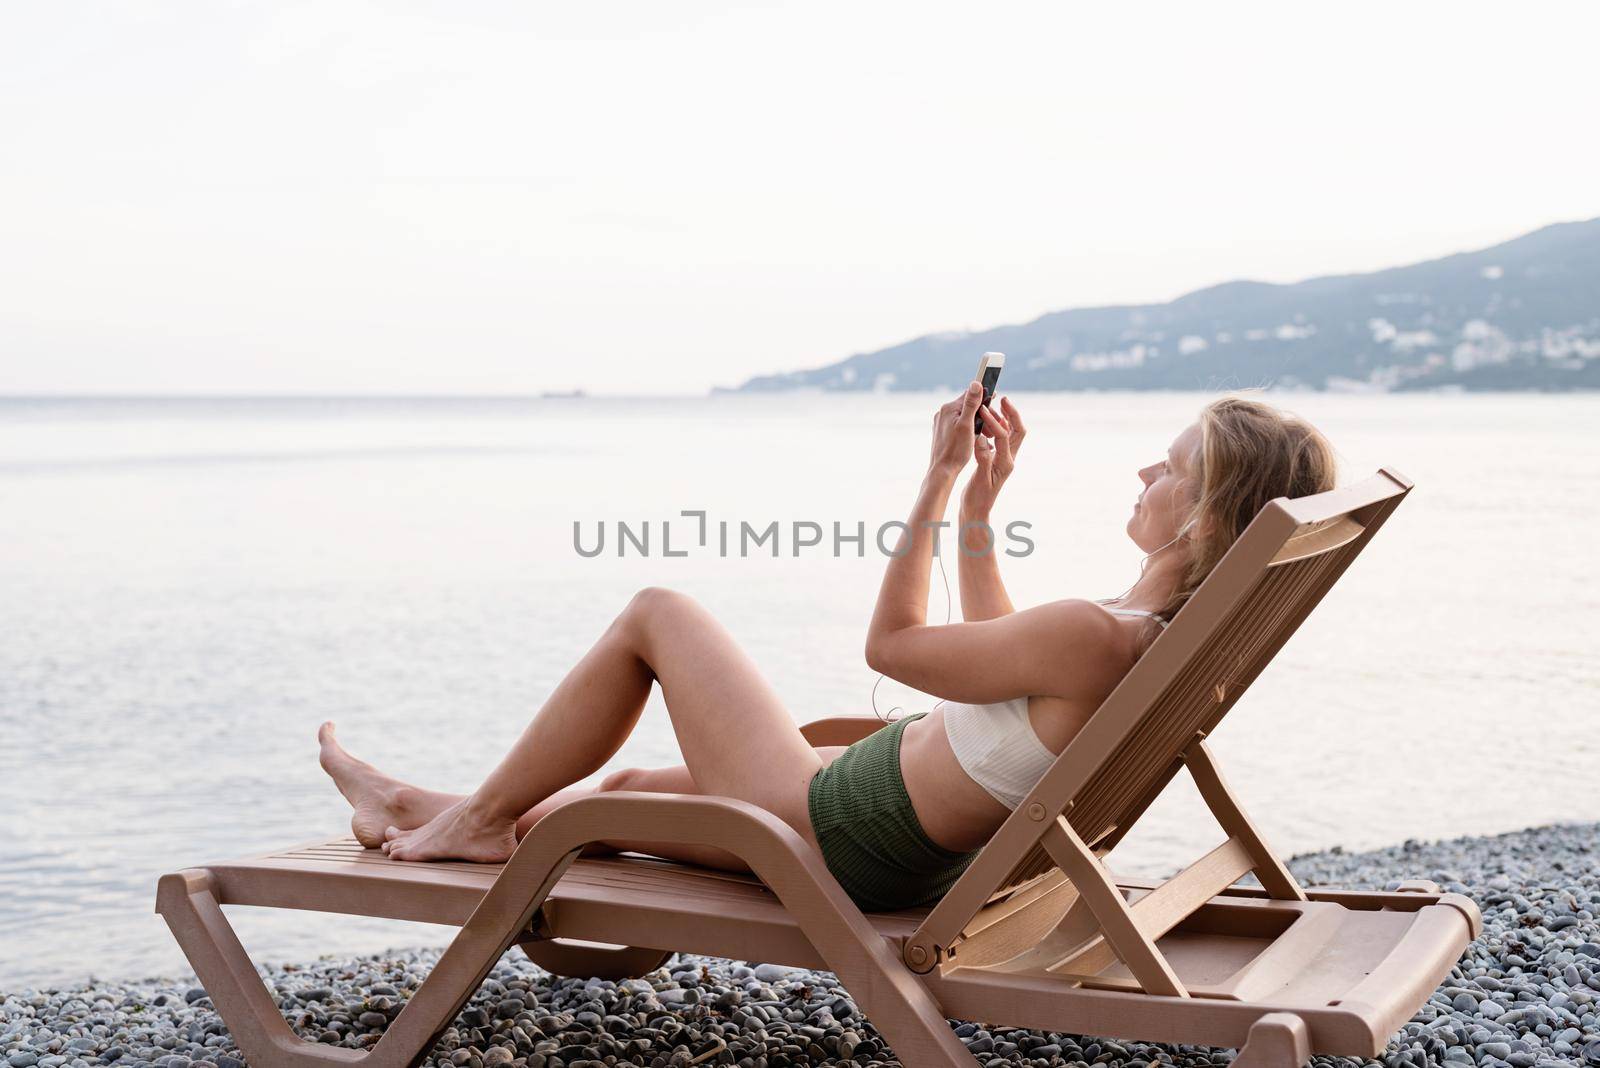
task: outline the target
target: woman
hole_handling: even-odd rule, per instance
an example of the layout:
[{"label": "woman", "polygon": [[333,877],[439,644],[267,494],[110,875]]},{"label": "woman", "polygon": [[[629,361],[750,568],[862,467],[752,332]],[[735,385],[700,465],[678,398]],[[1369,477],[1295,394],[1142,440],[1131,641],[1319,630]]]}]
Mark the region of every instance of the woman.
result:
[{"label": "woman", "polygon": [[[1111,601],[1064,600],[1017,611],[1005,591],[985,527],[1026,431],[1009,398],[991,411],[977,382],[935,414],[931,460],[897,554],[888,564],[865,645],[870,667],[944,701],[931,712],[904,717],[853,746],[812,748],[756,667],[709,612],[685,595],[654,587],[640,591],[550,697],[505,758],[470,797],[410,787],[347,754],[328,723],[319,732],[322,765],[354,808],[352,830],[363,844],[401,860],[503,861],[545,812],[597,789],[716,794],[740,798],[776,814],[819,850],[847,893],[865,909],[891,909],[936,901],[1083,725],[1267,500],[1332,489],[1334,462],[1328,443],[1313,427],[1262,402],[1234,397],[1211,402],[1158,461],[1138,471],[1143,488],[1125,530],[1148,555],[1133,586]],[[962,495],[960,517],[969,552],[958,554],[963,623],[937,626],[925,623],[934,532],[960,471],[975,459],[975,470]],[[570,785],[598,770],[629,737],[654,683],[660,683],[685,766],[615,771],[594,789]],[[745,868],[737,857],[715,848],[614,841],[604,845],[736,870]]]}]

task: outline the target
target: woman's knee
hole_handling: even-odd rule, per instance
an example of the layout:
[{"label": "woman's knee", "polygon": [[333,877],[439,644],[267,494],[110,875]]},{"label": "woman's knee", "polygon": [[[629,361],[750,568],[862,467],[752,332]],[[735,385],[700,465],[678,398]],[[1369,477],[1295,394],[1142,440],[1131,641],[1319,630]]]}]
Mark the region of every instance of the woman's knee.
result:
[{"label": "woman's knee", "polygon": [[626,611],[646,616],[656,616],[679,612],[693,607],[698,603],[690,595],[670,588],[657,586],[648,586],[640,589],[632,597]]},{"label": "woman's knee", "polygon": [[689,595],[669,588],[652,586],[642,588],[634,595],[617,620],[617,625],[628,631],[641,640],[651,632],[700,610],[698,603]]},{"label": "woman's knee", "polygon": [[601,780],[598,789],[601,793],[620,791],[634,790],[639,788],[643,780],[644,769],[632,768],[624,768],[610,773]]},{"label": "woman's knee", "polygon": [[598,788],[599,792],[634,791],[657,793],[698,793],[697,787],[687,768],[682,766],[650,768],[627,768],[614,771],[603,778]]}]

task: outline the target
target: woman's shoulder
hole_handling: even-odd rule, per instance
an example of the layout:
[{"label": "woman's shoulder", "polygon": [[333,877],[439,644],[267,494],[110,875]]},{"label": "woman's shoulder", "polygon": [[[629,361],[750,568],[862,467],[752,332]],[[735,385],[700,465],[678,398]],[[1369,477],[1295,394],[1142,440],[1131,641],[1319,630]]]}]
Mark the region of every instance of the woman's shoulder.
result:
[{"label": "woman's shoulder", "polygon": [[1137,630],[1093,601],[1082,599],[1064,599],[1049,604],[1043,616],[1055,630],[1060,643],[1063,686],[1069,690],[1060,696],[1081,697],[1107,693],[1127,672],[1139,655],[1140,643]]},{"label": "woman's shoulder", "polygon": [[1111,639],[1127,630],[1121,617],[1110,611],[1101,603],[1081,598],[1069,598],[1051,602],[1047,606],[1063,626],[1068,626],[1088,637],[1096,636]]}]

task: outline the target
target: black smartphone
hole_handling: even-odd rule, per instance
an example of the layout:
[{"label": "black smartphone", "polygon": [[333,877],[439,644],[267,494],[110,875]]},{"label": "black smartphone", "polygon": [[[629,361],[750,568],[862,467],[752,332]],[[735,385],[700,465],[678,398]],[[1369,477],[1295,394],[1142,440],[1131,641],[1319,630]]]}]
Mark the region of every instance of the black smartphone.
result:
[{"label": "black smartphone", "polygon": [[[1005,360],[1004,354],[997,352],[985,352],[981,358],[976,378],[982,384],[983,396],[982,404],[987,405],[991,403]],[[980,414],[975,416],[974,428],[975,433],[982,433],[982,418]]]}]

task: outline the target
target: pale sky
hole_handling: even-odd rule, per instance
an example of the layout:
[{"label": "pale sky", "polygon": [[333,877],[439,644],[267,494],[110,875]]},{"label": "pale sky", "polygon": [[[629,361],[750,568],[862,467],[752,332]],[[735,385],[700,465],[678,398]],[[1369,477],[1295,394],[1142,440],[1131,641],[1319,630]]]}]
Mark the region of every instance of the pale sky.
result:
[{"label": "pale sky", "polygon": [[697,392],[763,372],[814,366],[933,331],[982,328],[1072,306],[1157,301],[1238,276],[1277,281],[1388,266],[1500,241],[1549,222],[1600,216],[1600,95],[1593,70],[1600,6],[1590,3],[1099,4],[645,3],[44,2],[0,9],[0,392],[522,393],[576,387],[607,393]]}]

